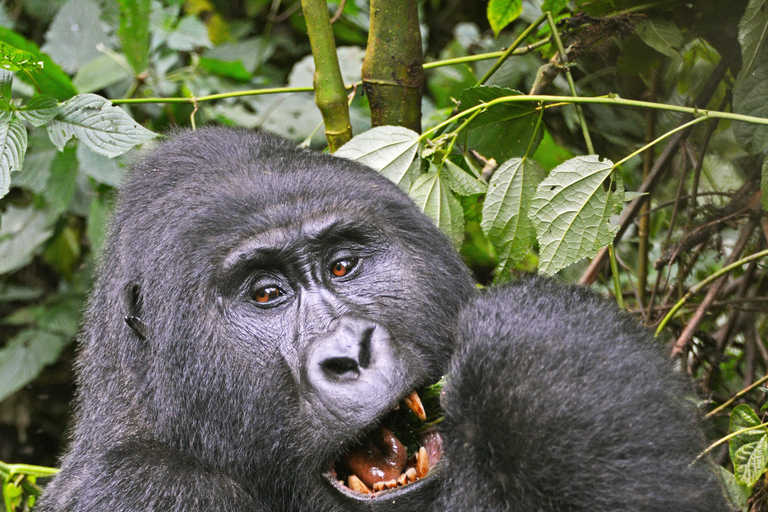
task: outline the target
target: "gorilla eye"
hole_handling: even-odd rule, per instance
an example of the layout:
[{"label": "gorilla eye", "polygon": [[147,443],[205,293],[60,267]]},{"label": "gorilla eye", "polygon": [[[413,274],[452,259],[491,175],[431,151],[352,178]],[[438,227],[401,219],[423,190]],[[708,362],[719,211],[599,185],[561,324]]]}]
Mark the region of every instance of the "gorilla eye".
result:
[{"label": "gorilla eye", "polygon": [[261,288],[255,291],[253,297],[256,302],[264,304],[274,300],[280,297],[282,293],[279,288],[272,286]]},{"label": "gorilla eye", "polygon": [[358,261],[356,258],[348,258],[346,259],[339,260],[332,264],[331,269],[332,274],[337,277],[342,277],[348,274],[356,265]]}]

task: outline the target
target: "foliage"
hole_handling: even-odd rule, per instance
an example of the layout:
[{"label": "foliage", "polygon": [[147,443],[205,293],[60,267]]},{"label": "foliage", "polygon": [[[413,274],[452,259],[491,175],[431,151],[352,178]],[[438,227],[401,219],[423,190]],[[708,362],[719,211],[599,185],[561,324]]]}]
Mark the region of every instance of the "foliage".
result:
[{"label": "foliage", "polygon": [[[697,380],[701,393],[722,403],[768,370],[768,282],[764,257],[755,257],[768,246],[768,157],[768,14],[764,0],[739,0],[724,11],[714,3],[503,0],[462,3],[455,23],[440,15],[446,0],[425,1],[421,20],[427,49],[421,133],[395,125],[370,129],[368,98],[357,93],[370,18],[365,0],[328,4],[340,73],[350,95],[349,123],[355,136],[335,154],[367,163],[396,183],[449,235],[483,284],[506,281],[522,271],[537,271],[608,288],[648,325],[660,323],[684,369]],[[308,145],[323,147],[322,120],[311,94],[315,69],[307,34],[319,21],[279,2],[183,0],[56,0],[16,0],[0,5],[0,323],[0,428],[15,406],[40,426],[35,397],[49,389],[46,380],[68,380],[72,346],[94,263],[105,236],[114,190],[120,188],[129,151],[175,126],[216,123],[268,129]],[[760,484],[767,460],[764,426],[731,437],[730,454],[736,472],[723,478],[739,506]],[[759,426],[763,393],[745,391],[729,419],[713,410],[720,435]],[[1,467],[7,509],[24,506],[18,480]],[[22,443],[0,440],[0,447],[18,457]],[[615,246],[614,272],[606,266],[608,246]],[[54,451],[32,461],[52,464]],[[24,423],[13,423],[13,432],[27,432]],[[721,274],[717,271],[739,260],[744,262]],[[62,418],[51,436],[61,436]]]}]

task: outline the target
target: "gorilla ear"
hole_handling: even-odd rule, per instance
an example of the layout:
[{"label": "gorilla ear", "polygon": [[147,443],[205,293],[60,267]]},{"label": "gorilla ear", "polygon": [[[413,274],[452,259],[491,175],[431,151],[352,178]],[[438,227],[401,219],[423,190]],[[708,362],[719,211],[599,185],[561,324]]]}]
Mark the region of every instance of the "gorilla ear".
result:
[{"label": "gorilla ear", "polygon": [[149,337],[150,329],[143,321],[140,316],[143,308],[143,304],[140,285],[135,282],[130,282],[126,287],[124,293],[128,314],[124,319],[127,324],[141,340],[145,340]]}]

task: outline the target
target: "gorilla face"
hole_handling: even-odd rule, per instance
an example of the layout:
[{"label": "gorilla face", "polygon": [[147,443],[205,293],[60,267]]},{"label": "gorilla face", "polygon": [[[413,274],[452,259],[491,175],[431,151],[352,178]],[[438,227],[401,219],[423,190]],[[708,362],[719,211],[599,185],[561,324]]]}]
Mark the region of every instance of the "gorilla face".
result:
[{"label": "gorilla face", "polygon": [[[177,136],[144,159],[134,170],[123,191],[81,342],[79,415],[73,445],[61,476],[51,484],[51,495],[73,486],[71,475],[126,464],[125,450],[136,456],[141,473],[150,475],[165,464],[193,466],[203,474],[223,475],[271,509],[354,510],[424,510],[435,495],[436,483],[425,477],[427,457],[419,457],[419,439],[398,440],[391,425],[412,414],[402,403],[419,408],[414,392],[442,377],[453,350],[456,312],[473,296],[474,288],[466,270],[448,241],[397,187],[373,171],[355,163],[296,149],[284,141],[254,132],[208,129]],[[426,435],[433,464],[440,450],[435,435]],[[397,489],[365,494],[388,486],[376,482],[401,479]]]}]

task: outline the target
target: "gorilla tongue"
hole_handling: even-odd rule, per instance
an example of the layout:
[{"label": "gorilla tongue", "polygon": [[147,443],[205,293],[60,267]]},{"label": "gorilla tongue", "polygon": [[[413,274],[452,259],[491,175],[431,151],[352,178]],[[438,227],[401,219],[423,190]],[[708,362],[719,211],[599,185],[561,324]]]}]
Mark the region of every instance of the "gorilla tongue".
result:
[{"label": "gorilla tongue", "polygon": [[395,480],[402,474],[407,462],[407,449],[391,431],[385,427],[381,427],[363,440],[362,445],[348,453],[345,458],[345,462],[353,474],[357,476],[368,488],[372,488],[376,483]]}]

